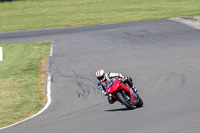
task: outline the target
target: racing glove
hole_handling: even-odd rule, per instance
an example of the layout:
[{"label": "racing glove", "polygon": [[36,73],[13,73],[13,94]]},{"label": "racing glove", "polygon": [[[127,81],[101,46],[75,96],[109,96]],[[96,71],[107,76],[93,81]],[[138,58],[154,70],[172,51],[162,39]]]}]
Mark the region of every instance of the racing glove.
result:
[{"label": "racing glove", "polygon": [[104,90],[102,85],[98,85],[98,87],[101,92],[104,96],[108,96],[108,93]]}]

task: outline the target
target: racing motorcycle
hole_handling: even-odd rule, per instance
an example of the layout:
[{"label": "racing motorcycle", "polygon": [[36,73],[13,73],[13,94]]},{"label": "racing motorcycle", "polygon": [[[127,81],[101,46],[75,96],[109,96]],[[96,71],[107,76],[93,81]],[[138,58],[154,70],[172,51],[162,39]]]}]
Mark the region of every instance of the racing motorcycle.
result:
[{"label": "racing motorcycle", "polygon": [[118,77],[114,78],[113,78],[109,81],[108,81],[106,89],[107,93],[111,94],[113,97],[123,105],[124,105],[129,109],[134,109],[135,107],[139,107],[138,108],[143,106],[143,101],[140,96],[129,87],[129,86],[122,82],[121,81]]}]

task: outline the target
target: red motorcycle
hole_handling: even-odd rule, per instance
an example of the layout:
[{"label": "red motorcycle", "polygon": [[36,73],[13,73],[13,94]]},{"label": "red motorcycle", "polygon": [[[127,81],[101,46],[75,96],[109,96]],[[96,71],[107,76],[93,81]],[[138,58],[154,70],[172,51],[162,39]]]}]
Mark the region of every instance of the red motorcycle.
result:
[{"label": "red motorcycle", "polygon": [[110,95],[111,93],[113,97],[118,101],[124,105],[129,109],[134,109],[136,105],[137,108],[138,107],[142,107],[143,105],[143,101],[139,95],[135,92],[127,85],[124,83],[120,81],[118,77],[114,78],[112,78],[107,84],[106,90]]}]

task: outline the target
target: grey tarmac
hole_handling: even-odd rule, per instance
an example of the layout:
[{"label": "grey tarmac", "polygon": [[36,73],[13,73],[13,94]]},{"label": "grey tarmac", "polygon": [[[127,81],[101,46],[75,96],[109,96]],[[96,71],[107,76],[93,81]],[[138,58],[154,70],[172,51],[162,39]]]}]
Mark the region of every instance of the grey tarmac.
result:
[{"label": "grey tarmac", "polygon": [[[157,20],[159,21],[136,22],[128,23],[72,27],[8,32],[0,32],[0,44],[19,42],[35,41],[52,40],[54,51],[51,64],[52,84],[52,102],[49,108],[37,117],[12,127],[0,131],[0,133],[198,133],[200,130],[200,81],[200,30],[194,28],[180,23],[169,20]],[[99,69],[105,69],[105,71],[118,72],[133,78],[134,85],[138,88],[138,91],[144,102],[144,107],[132,110],[128,110],[118,102],[112,105],[107,102],[107,97],[103,96],[97,88],[97,80],[94,73]]]}]

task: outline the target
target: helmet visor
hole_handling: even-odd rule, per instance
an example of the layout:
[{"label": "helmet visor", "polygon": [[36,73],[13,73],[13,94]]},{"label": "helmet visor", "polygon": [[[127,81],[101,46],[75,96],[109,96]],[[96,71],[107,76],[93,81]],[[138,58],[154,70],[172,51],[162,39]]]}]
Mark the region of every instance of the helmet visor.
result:
[{"label": "helmet visor", "polygon": [[103,80],[105,76],[105,74],[104,74],[101,76],[96,78],[99,80]]}]

